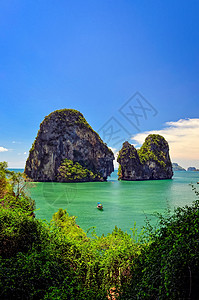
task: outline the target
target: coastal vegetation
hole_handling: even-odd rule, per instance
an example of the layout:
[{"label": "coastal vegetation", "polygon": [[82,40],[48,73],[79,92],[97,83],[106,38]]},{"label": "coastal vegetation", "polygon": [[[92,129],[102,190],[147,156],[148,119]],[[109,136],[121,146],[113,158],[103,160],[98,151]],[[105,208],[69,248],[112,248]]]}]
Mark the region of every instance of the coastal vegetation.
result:
[{"label": "coastal vegetation", "polygon": [[93,172],[84,167],[77,162],[73,162],[73,161],[68,159],[64,159],[59,168],[58,167],[58,172],[57,181],[62,182],[74,182],[93,181],[103,181],[103,178],[98,174],[96,174]]},{"label": "coastal vegetation", "polygon": [[[167,147],[167,143],[165,139],[161,136],[157,134],[150,134],[145,140],[145,141],[141,147],[138,151],[138,155],[140,159],[141,163],[144,163],[151,160],[156,162],[163,167],[166,167],[165,159],[166,160],[165,154],[160,147],[161,145],[161,148],[165,148]],[[156,147],[153,146],[155,145]]]},{"label": "coastal vegetation", "polygon": [[[7,170],[7,163],[0,163],[0,295],[0,299],[91,299],[126,299],[197,299],[199,292],[198,282],[199,270],[199,200],[195,200],[192,205],[178,208],[172,213],[168,210],[164,215],[157,214],[157,225],[153,228],[148,221],[139,235],[135,224],[132,229],[132,234],[127,234],[117,227],[108,235],[97,236],[93,227],[89,233],[84,231],[77,225],[75,216],[70,216],[66,210],[61,208],[52,217],[51,223],[36,218],[34,214],[35,207],[34,202],[26,193],[22,174],[15,174]],[[192,188],[199,199],[199,194],[193,185]]]}]

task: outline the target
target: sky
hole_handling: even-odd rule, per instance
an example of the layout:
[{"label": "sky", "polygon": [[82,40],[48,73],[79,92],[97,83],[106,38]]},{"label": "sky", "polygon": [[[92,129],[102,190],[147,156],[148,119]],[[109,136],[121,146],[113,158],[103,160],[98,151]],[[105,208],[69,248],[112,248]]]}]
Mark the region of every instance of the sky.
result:
[{"label": "sky", "polygon": [[199,2],[194,0],[189,1],[127,0],[78,1],[30,0],[0,0],[0,161],[7,161],[10,168],[23,168],[40,125],[45,116],[55,110],[63,108],[73,108],[82,112],[88,122],[100,135],[105,142],[117,153],[126,139],[139,147],[149,132],[163,134],[169,143],[172,161],[180,164],[184,167],[194,166],[199,168],[199,113]]}]

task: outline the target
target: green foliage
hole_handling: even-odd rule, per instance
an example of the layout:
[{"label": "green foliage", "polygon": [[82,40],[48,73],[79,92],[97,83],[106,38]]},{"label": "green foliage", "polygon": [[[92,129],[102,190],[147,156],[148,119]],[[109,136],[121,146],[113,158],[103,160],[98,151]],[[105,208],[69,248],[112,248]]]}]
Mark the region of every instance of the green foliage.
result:
[{"label": "green foliage", "polygon": [[16,197],[8,193],[3,197],[5,198],[1,199],[0,200],[0,206],[1,206],[8,209],[9,208],[13,209],[16,208],[20,210],[22,214],[23,213],[26,213],[30,215],[34,216],[35,205],[35,201],[33,200],[29,197],[27,195]]},{"label": "green foliage", "polygon": [[152,241],[148,246],[142,249],[139,259],[135,260],[132,270],[133,275],[131,286],[128,292],[133,295],[137,295],[138,299],[197,299],[199,292],[198,284],[199,270],[199,201],[197,200],[192,204],[194,205],[175,209],[174,214],[165,216],[159,215],[159,229],[151,233]]},{"label": "green foliage", "polygon": [[118,170],[118,180],[122,179],[121,178],[121,165],[119,163]]},{"label": "green foliage", "polygon": [[115,286],[121,286],[121,283],[125,284],[129,283],[130,277],[130,269],[133,259],[140,253],[141,244],[134,241],[130,235],[115,227],[112,233],[105,236],[98,237],[94,232],[92,238],[88,238],[83,230],[76,225],[75,218],[69,216],[66,210],[61,209],[53,215],[52,220],[64,235],[68,241],[72,241],[76,248],[76,251],[73,255],[73,263],[75,263],[76,268],[76,272],[78,272],[80,278],[84,281],[86,286],[91,290],[96,288],[98,285],[104,292]]},{"label": "green foliage", "polygon": [[[65,238],[64,235],[59,232],[57,228],[40,221],[21,213],[18,209],[1,209],[0,215],[0,289],[1,299],[43,299],[46,293],[51,290],[51,287],[55,287],[58,289],[64,286],[66,295],[75,295],[77,287],[79,290],[83,288],[82,284],[78,282],[77,274],[72,266],[73,262],[73,257],[75,245],[71,245]],[[75,300],[75,297],[70,298]],[[73,251],[70,250],[72,246]]]},{"label": "green foliage", "polygon": [[68,215],[66,211],[61,209],[53,215],[51,225],[29,216],[17,208],[2,209],[0,211],[0,287],[1,299],[92,299],[97,299],[101,300],[106,299],[108,291],[114,286],[122,288],[125,284],[129,283],[129,276],[132,259],[140,252],[140,245],[136,244],[127,233],[123,233],[117,226],[111,235],[98,237],[94,234],[92,238],[88,238],[83,230],[76,225],[75,218]]},{"label": "green foliage", "polygon": [[5,162],[0,162],[0,178],[5,176],[5,175],[10,173],[9,169],[8,171],[7,169],[8,165],[7,162],[3,161]]},{"label": "green foliage", "polygon": [[138,151],[138,155],[140,159],[141,163],[144,163],[151,160],[156,162],[163,167],[166,167],[165,160],[166,159],[165,155],[163,151],[159,151],[159,147],[166,147],[167,145],[167,143],[165,139],[161,135],[155,134],[150,134],[145,140],[145,141],[142,146]]},{"label": "green foliage", "polygon": [[1,208],[0,215],[0,246],[1,244],[0,255],[3,257],[7,258],[16,254],[16,253],[21,251],[26,252],[32,248],[32,246],[37,240],[39,237],[38,246],[41,242],[41,239],[39,238],[40,234],[40,230],[39,221],[31,217],[25,212],[21,213],[21,209],[15,209]]},{"label": "green foliage", "polygon": [[121,179],[122,175],[121,174],[123,170],[126,166],[125,164],[127,163],[129,159],[134,160],[130,162],[134,165],[136,164],[139,166],[144,166],[147,162],[151,161],[154,162],[159,165],[162,169],[166,169],[171,163],[163,149],[168,149],[168,144],[165,139],[161,135],[155,134],[151,134],[147,136],[147,137],[141,148],[137,150],[131,145],[127,142],[123,143],[123,147],[122,148],[119,152],[117,160],[122,167],[120,174],[118,174],[119,178],[117,179]]},{"label": "green foliage", "polygon": [[110,235],[98,237],[94,232],[90,239],[76,224],[75,218],[68,215],[66,211],[61,209],[53,215],[52,223],[48,224],[30,217],[26,214],[21,214],[18,209],[0,209],[0,256],[0,273],[1,279],[0,283],[1,299],[105,299],[111,288],[115,288],[120,299],[197,299],[198,292],[199,260],[198,242],[199,238],[199,203],[197,199],[192,206],[176,209],[173,215],[168,214],[167,216],[158,215],[159,219],[159,226],[157,230],[152,231],[150,226],[149,239],[144,235],[136,236],[136,227],[132,228],[133,236],[126,233],[116,227]]},{"label": "green foliage", "polygon": [[10,172],[10,174],[9,183],[11,184],[15,197],[19,197],[21,195],[25,195],[25,188],[27,184],[25,181],[25,178],[23,173],[19,172],[17,172],[17,173],[13,171],[14,172]]},{"label": "green foliage", "polygon": [[77,162],[73,162],[73,161],[65,158],[61,165],[58,169],[58,173],[57,180],[61,182],[74,182],[93,181],[99,181],[103,180],[101,176],[97,174],[95,174],[91,171],[82,166]]},{"label": "green foliage", "polygon": [[137,151],[132,145],[127,142],[125,142],[124,144],[123,142],[123,146],[122,148],[119,152],[118,155],[117,160],[119,163],[122,159],[126,159],[127,154],[129,158],[132,159],[137,159]]},{"label": "green foliage", "polygon": [[6,193],[11,192],[11,187],[7,179],[7,178],[10,174],[11,173],[8,169],[7,171],[8,164],[5,162],[0,162],[0,199],[4,197]]},{"label": "green foliage", "polygon": [[[90,125],[87,122],[82,114],[78,111],[74,109],[59,109],[61,110],[57,110],[51,113],[47,116],[46,116],[44,120],[41,124],[43,124],[52,119],[58,118],[57,119],[63,122],[65,122],[69,123],[69,119],[74,118],[75,118],[75,123],[79,125],[82,125],[90,129],[92,129]],[[72,126],[72,123],[71,124]]]},{"label": "green foliage", "polygon": [[104,289],[108,290],[113,287],[120,287],[120,291],[129,284],[131,277],[130,270],[134,260],[139,254],[142,247],[141,243],[136,243],[130,234],[125,233],[120,229],[115,226],[115,228],[112,233],[111,233],[106,236],[102,235],[101,237],[94,236],[90,243],[91,243],[90,249],[94,252],[95,263],[98,267],[101,280],[101,284]]},{"label": "green foliage", "polygon": [[52,222],[59,228],[60,228],[64,235],[71,241],[75,240],[76,242],[78,241],[87,240],[86,234],[76,223],[76,217],[72,216],[68,216],[70,215],[65,211],[67,210],[59,209],[58,212],[55,213],[52,218]]},{"label": "green foliage", "polygon": [[0,162],[0,207],[6,208],[10,208],[14,209],[15,208],[19,209],[22,213],[26,213],[30,215],[34,215],[35,203],[31,198],[27,196],[26,191],[26,186],[27,184],[24,179],[24,175],[20,172],[16,173],[12,171],[7,170],[7,163],[5,162]]},{"label": "green foliage", "polygon": [[[71,279],[62,262],[54,257],[52,252],[48,251],[43,251],[41,252],[33,250],[27,253],[19,252],[16,257],[13,257],[9,259],[4,259],[0,258],[1,272],[0,270],[1,281],[0,285],[1,295],[1,299],[42,299],[51,287],[51,286],[55,286],[59,287],[64,284],[67,289],[65,291],[68,296],[70,293]],[[73,276],[73,272],[70,272],[70,275]],[[47,299],[53,299],[52,297]]]},{"label": "green foliage", "polygon": [[[153,228],[148,221],[143,232],[138,235],[135,224],[131,235],[116,227],[109,235],[99,237],[93,232],[90,238],[76,223],[76,218],[68,214],[66,210],[60,209],[53,216],[50,224],[32,217],[33,203],[26,195],[23,189],[18,188],[20,176],[11,178],[12,174],[6,172],[6,164],[0,164],[0,178],[5,180],[9,188],[1,200],[0,211],[0,298],[4,300],[11,299],[81,299],[94,299],[105,300],[109,294],[111,300],[111,289],[115,294],[115,298],[127,300],[134,299],[197,299],[199,292],[198,282],[199,274],[199,200],[194,201],[193,205],[175,209],[172,215],[169,210],[166,215],[157,214],[159,222],[157,227]],[[198,199],[199,193],[192,185]]]}]

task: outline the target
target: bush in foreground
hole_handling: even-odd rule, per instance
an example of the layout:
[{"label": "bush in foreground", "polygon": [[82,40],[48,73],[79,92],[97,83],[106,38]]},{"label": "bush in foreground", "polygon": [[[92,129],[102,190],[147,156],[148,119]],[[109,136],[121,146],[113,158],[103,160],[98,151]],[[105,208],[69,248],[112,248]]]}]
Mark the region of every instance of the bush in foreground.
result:
[{"label": "bush in foreground", "polygon": [[186,206],[182,208],[177,208],[174,212],[174,214],[166,217],[159,215],[159,227],[151,236],[151,241],[147,246],[143,248],[139,257],[134,262],[132,269],[132,281],[128,292],[132,297],[126,299],[198,299],[199,291],[198,281],[199,277],[199,202],[197,199],[192,206]]},{"label": "bush in foreground", "polygon": [[[61,209],[53,215],[51,224],[34,218],[34,202],[23,192],[21,177],[9,177],[5,172],[5,164],[0,166],[1,195],[0,200],[0,298],[4,300],[11,299],[82,299],[98,300],[111,299],[111,291],[115,298],[127,300],[134,299],[198,299],[199,291],[198,281],[199,275],[199,200],[194,201],[193,205],[175,209],[173,214],[163,216],[158,214],[159,224],[156,230],[149,226],[145,233],[138,236],[134,227],[132,236],[115,227],[114,231],[106,236],[98,237],[94,232],[90,239],[83,230],[77,226],[75,218],[68,215],[66,210]],[[199,192],[195,190],[197,197]]]}]

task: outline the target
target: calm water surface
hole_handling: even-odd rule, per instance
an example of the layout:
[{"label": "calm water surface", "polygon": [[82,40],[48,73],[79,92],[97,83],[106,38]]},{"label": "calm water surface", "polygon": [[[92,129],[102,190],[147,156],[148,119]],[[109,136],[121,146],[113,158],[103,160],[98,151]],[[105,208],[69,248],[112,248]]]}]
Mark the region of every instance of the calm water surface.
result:
[{"label": "calm water surface", "polygon": [[[145,216],[151,217],[154,223],[152,215],[155,211],[162,212],[162,214],[167,207],[172,208],[189,204],[197,198],[191,188],[190,183],[193,183],[196,187],[199,180],[199,172],[184,172],[186,171],[175,172],[174,176],[172,180],[142,181],[135,182],[117,181],[117,172],[116,170],[107,182],[81,183],[33,183],[30,189],[31,197],[35,199],[37,208],[36,217],[50,221],[53,214],[60,208],[66,209],[69,214],[77,216],[77,224],[85,230],[89,229],[90,227],[95,226],[97,235],[106,234],[112,231],[116,225],[124,231],[130,232],[135,221],[139,230],[145,223]],[[97,202],[101,202],[104,206],[104,210],[100,211],[96,208]]]}]

